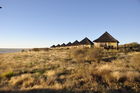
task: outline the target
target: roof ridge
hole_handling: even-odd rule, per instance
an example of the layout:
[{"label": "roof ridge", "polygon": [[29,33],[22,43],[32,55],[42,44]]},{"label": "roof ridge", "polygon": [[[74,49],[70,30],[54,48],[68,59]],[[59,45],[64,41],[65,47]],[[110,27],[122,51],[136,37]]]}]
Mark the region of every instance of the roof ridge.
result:
[{"label": "roof ridge", "polygon": [[118,42],[119,44],[119,41],[112,36],[112,35],[107,32],[105,32],[105,33],[100,36],[100,37],[93,41],[96,42]]},{"label": "roof ridge", "polygon": [[80,41],[80,44],[93,44],[93,42],[89,39],[86,37],[84,39]]}]

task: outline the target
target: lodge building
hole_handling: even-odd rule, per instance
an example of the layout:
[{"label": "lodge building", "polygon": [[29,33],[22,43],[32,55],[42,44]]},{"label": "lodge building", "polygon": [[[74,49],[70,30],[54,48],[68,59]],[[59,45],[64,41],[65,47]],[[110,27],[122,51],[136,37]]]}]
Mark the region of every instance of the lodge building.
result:
[{"label": "lodge building", "polygon": [[94,47],[100,48],[101,47],[105,48],[106,49],[115,49],[113,48],[117,49],[118,47],[119,41],[117,40],[107,32],[106,32],[97,39],[93,41],[94,43]]},{"label": "lodge building", "polygon": [[119,41],[117,40],[107,32],[105,32],[105,33],[95,40],[93,42],[89,39],[87,37],[80,41],[77,40],[72,43],[70,42],[66,44],[64,43],[60,45],[61,44],[55,45],[57,46],[54,45],[50,48],[89,48],[93,47],[97,48],[112,49],[118,49],[118,47]]}]

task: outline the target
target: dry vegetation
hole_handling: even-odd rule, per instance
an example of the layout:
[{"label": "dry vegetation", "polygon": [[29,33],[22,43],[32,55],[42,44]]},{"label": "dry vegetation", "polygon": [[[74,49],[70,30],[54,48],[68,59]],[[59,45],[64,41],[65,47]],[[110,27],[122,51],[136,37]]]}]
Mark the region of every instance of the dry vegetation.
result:
[{"label": "dry vegetation", "polygon": [[1,54],[0,57],[0,92],[3,93],[19,93],[17,92],[26,93],[62,93],[139,93],[140,89],[140,53],[138,52],[128,53],[127,55],[123,53],[121,53],[115,50],[110,50],[106,51],[101,49],[69,49],[65,50],[61,49],[60,50],[34,51],[17,53]]}]

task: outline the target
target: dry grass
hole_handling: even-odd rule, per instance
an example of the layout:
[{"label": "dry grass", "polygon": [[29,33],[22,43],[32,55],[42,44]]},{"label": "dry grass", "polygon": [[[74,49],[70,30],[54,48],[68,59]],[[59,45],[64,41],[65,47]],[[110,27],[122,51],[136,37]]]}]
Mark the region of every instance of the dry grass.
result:
[{"label": "dry grass", "polygon": [[[43,91],[43,89],[49,89],[55,91],[50,93],[52,93],[56,92],[71,93],[76,93],[80,92],[85,93],[91,93],[95,92],[100,93],[138,93],[140,90],[140,53],[131,53],[127,55],[122,54],[116,59],[111,62],[105,62],[100,60],[101,62],[99,63],[94,59],[98,57],[98,53],[100,55],[102,51],[98,50],[90,50],[84,49],[86,50],[55,50],[31,52],[14,53],[4,54],[0,55],[0,93],[2,89],[3,90],[12,90],[25,91],[24,93],[28,90],[32,93],[41,93],[41,89],[42,89],[43,93],[47,92],[51,92],[47,90]],[[36,92],[32,92],[33,88],[34,89],[40,90]],[[91,62],[89,63],[84,60],[90,60]],[[104,57],[100,57],[99,57],[100,59]],[[73,53],[72,52],[74,51],[77,51]],[[70,55],[71,53],[74,55]]]},{"label": "dry grass", "polygon": [[77,61],[77,62],[81,62],[90,61],[100,62],[103,56],[103,49],[97,48],[87,48],[83,49],[72,49],[71,52],[71,57]]}]

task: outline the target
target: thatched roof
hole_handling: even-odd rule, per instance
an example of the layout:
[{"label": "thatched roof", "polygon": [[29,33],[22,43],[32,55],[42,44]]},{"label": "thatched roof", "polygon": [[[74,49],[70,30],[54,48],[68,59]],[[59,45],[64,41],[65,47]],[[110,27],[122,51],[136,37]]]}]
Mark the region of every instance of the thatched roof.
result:
[{"label": "thatched roof", "polygon": [[80,42],[81,45],[93,45],[93,42],[86,37],[87,38],[85,38],[81,41]]},{"label": "thatched roof", "polygon": [[65,46],[71,46],[73,44],[70,42]]},{"label": "thatched roof", "polygon": [[57,46],[53,45],[52,44],[51,48],[55,48]]},{"label": "thatched roof", "polygon": [[56,46],[56,47],[60,47],[60,44],[59,44],[57,45]]},{"label": "thatched roof", "polygon": [[65,47],[66,45],[64,42],[62,45],[61,43],[61,47]]},{"label": "thatched roof", "polygon": [[74,46],[79,45],[79,41],[77,40],[73,42],[72,45]]},{"label": "thatched roof", "polygon": [[117,40],[107,32],[106,32],[97,39],[92,42],[118,42],[119,44],[119,41]]}]

